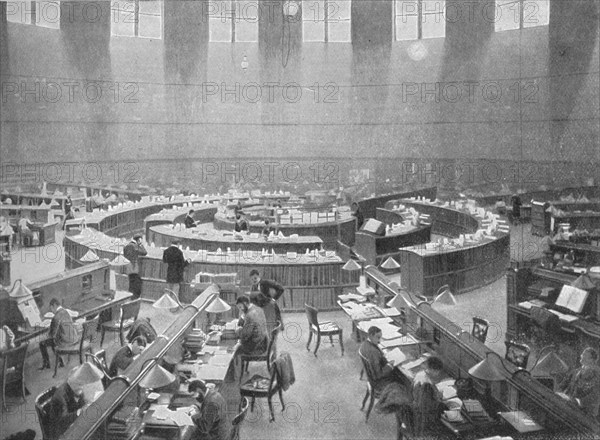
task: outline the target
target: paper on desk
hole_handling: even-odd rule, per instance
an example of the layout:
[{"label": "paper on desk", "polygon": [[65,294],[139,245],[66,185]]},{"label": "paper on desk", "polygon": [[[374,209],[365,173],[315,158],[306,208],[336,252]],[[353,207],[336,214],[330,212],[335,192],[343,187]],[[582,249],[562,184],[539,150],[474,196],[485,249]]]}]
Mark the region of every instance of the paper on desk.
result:
[{"label": "paper on desk", "polygon": [[385,356],[390,363],[394,366],[396,366],[400,364],[406,360],[406,356],[399,348],[395,348],[387,353],[386,354]]},{"label": "paper on desk", "polygon": [[187,408],[179,408],[175,411],[170,411],[169,418],[175,422],[179,426],[193,426],[194,424],[189,414],[190,409],[188,406]]},{"label": "paper on desk", "polygon": [[528,310],[532,308],[533,304],[532,303],[528,301],[525,301],[518,304],[520,307]]},{"label": "paper on desk", "polygon": [[420,357],[419,359],[412,361],[409,362],[403,365],[403,368],[407,370],[410,370],[424,363],[427,359],[427,357]]},{"label": "paper on desk", "polygon": [[400,311],[396,310],[398,309],[394,307],[390,308],[381,309],[381,310],[385,316],[391,317],[400,315]]}]

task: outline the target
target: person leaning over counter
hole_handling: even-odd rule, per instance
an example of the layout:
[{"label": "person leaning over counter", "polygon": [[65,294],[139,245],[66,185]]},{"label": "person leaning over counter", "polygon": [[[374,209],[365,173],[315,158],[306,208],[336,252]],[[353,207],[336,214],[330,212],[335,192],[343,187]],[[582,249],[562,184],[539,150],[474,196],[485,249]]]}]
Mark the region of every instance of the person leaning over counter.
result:
[{"label": "person leaning over counter", "polygon": [[562,392],[558,394],[575,403],[587,414],[596,418],[598,416],[600,408],[600,368],[597,363],[599,355],[597,350],[588,347],[582,351],[580,358],[581,367],[573,371],[560,383],[558,389]]},{"label": "person leaning over counter", "polygon": [[147,344],[146,339],[142,336],[138,336],[129,343],[119,349],[115,354],[110,364],[109,370],[109,374],[112,378],[128,367],[133,361],[135,357],[143,351]]},{"label": "person leaning over counter", "polygon": [[200,379],[189,382],[188,391],[199,402],[199,411],[191,416],[192,420],[200,432],[198,438],[209,440],[227,440],[229,437],[229,426],[227,418],[227,405],[225,400],[221,394],[215,390],[208,388],[206,383]]},{"label": "person leaning over counter", "polygon": [[284,291],[284,287],[275,281],[266,279],[261,279],[259,271],[256,269],[252,269],[250,272],[251,290],[251,299],[257,295],[262,295],[267,298],[271,298],[276,301],[283,295]]}]

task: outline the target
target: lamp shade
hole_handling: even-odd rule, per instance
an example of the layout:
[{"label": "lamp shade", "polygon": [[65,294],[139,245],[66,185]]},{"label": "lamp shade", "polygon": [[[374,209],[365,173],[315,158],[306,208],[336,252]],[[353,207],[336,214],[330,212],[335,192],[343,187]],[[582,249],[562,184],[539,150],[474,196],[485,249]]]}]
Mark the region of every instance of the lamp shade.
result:
[{"label": "lamp shade", "polygon": [[80,260],[82,262],[95,262],[99,261],[99,257],[98,256],[94,251],[90,249]]},{"label": "lamp shade", "polygon": [[224,301],[218,296],[208,305],[208,306],[205,310],[210,313],[222,313],[230,310],[231,306]]},{"label": "lamp shade", "polygon": [[118,255],[118,256],[111,261],[110,261],[109,265],[112,267],[121,267],[130,264],[130,261],[122,255]]},{"label": "lamp shade", "polygon": [[388,257],[385,261],[385,262],[380,265],[381,268],[391,270],[400,268],[400,264],[393,258],[392,257]]},{"label": "lamp shade", "polygon": [[389,301],[386,305],[389,307],[393,307],[397,309],[399,311],[403,308],[405,308],[409,306],[409,304],[406,300],[402,294],[399,293]]},{"label": "lamp shade", "polygon": [[[15,282],[13,289],[9,292],[9,296],[13,298],[21,298],[31,296],[33,295],[32,291],[26,286],[23,283],[21,279],[20,279]],[[18,282],[18,287],[17,285]]]},{"label": "lamp shade", "polygon": [[167,293],[164,293],[158,300],[154,302],[153,307],[159,309],[171,309],[178,308],[179,304]]},{"label": "lamp shade", "polygon": [[434,303],[446,305],[455,305],[457,304],[456,300],[454,296],[450,291],[451,290],[445,290],[437,296],[435,298],[433,302]]},{"label": "lamp shade", "polygon": [[352,271],[361,270],[361,267],[355,260],[351,259],[347,261],[342,268],[344,270],[348,271]]},{"label": "lamp shade", "polygon": [[474,378],[486,381],[498,381],[505,380],[505,377],[490,360],[486,354],[486,358],[480,362],[469,369],[468,372]]},{"label": "lamp shade", "polygon": [[568,365],[555,353],[557,352],[552,351],[540,359],[536,364],[530,373],[534,376],[552,376],[552,375],[564,373],[568,371]]},{"label": "lamp shade", "polygon": [[176,380],[175,376],[167,371],[159,365],[155,365],[145,377],[140,381],[139,386],[143,388],[154,389],[164,387],[172,383]]},{"label": "lamp shade", "polygon": [[85,385],[97,382],[103,378],[103,374],[97,367],[93,365],[89,362],[85,362],[85,363],[79,366],[74,368],[68,378],[68,382],[71,384]]},{"label": "lamp shade", "polygon": [[571,286],[574,287],[585,290],[590,290],[595,288],[595,284],[587,273],[584,273],[579,276],[576,280],[571,283]]}]

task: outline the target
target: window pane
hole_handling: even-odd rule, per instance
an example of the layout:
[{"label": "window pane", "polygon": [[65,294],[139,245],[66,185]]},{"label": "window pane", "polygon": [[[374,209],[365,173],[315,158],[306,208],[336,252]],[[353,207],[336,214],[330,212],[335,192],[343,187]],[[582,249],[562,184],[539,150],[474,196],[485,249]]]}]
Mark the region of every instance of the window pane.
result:
[{"label": "window pane", "polygon": [[146,15],[140,14],[139,19],[138,36],[141,37],[147,38],[162,39],[162,21],[160,16],[150,15]]},{"label": "window pane", "polygon": [[241,42],[258,42],[258,3],[254,1],[239,0],[236,5],[235,37],[236,41]]},{"label": "window pane", "polygon": [[[495,17],[487,17],[488,20],[494,20],[495,24],[495,31],[502,31],[518,29],[520,28],[520,2],[512,0],[496,0]],[[489,8],[487,14],[491,15],[491,8]]]},{"label": "window pane", "polygon": [[329,1],[327,8],[327,18],[329,22],[343,20],[349,20],[351,17],[351,2],[348,0],[337,0],[333,1]]},{"label": "window pane", "polygon": [[413,16],[396,16],[396,41],[409,40],[413,40],[417,39],[418,35],[418,26],[417,15]]},{"label": "window pane", "polygon": [[111,35],[118,36],[126,36],[131,37],[135,36],[135,2],[120,1],[122,2],[116,1],[111,4]]},{"label": "window pane", "polygon": [[414,15],[414,16],[418,15],[418,2],[414,0],[396,0],[396,16],[410,16]]},{"label": "window pane", "polygon": [[24,24],[31,24],[32,15],[34,6],[32,1],[15,1],[11,2],[7,2],[6,9],[7,20],[8,22]]},{"label": "window pane", "polygon": [[218,16],[212,17],[211,15],[209,22],[209,40],[212,42],[231,42],[232,38],[232,23],[231,19],[223,19]]},{"label": "window pane", "polygon": [[37,25],[39,26],[56,29],[60,29],[60,3],[57,1],[38,1],[36,8],[36,17]]},{"label": "window pane", "polygon": [[303,30],[303,41],[308,42],[321,42],[325,41],[325,10],[324,1],[316,0],[304,0],[302,6]]},{"label": "window pane", "polygon": [[422,5],[422,38],[440,38],[445,36],[445,0],[424,0]]},{"label": "window pane", "polygon": [[149,1],[143,0],[139,2],[139,14],[148,14],[162,16],[162,1]]},{"label": "window pane", "polygon": [[548,25],[549,23],[549,0],[525,0],[523,4],[523,27],[526,28],[530,27]]},{"label": "window pane", "polygon": [[329,32],[328,39],[329,42],[351,42],[351,27],[350,20],[341,21],[333,22],[328,24],[328,28]]}]

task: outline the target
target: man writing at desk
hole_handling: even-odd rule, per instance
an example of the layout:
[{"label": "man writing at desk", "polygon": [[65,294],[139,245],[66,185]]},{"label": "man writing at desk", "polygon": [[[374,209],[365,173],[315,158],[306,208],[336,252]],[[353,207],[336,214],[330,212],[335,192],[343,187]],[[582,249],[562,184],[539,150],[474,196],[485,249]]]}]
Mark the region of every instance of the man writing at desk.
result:
[{"label": "man writing at desk", "polygon": [[229,437],[229,425],[227,419],[227,407],[226,402],[220,393],[213,389],[209,389],[204,381],[198,380],[194,380],[188,385],[188,390],[198,402],[200,406],[200,411],[192,416],[192,420],[200,432],[198,438],[209,440],[227,440]]},{"label": "man writing at desk", "polygon": [[115,354],[110,364],[109,370],[109,374],[112,378],[117,375],[122,371],[129,367],[137,355],[138,355],[143,351],[147,344],[146,339],[142,336],[137,336],[128,344],[119,349]]},{"label": "man writing at desk", "polygon": [[559,390],[563,391],[560,395],[574,402],[587,414],[595,418],[598,417],[600,405],[600,369],[597,364],[598,358],[598,351],[588,346],[582,353],[580,359],[581,367],[571,372],[563,381],[559,386]]},{"label": "man writing at desk", "polygon": [[370,368],[378,390],[382,390],[387,385],[398,381],[393,372],[393,368],[388,362],[379,346],[382,336],[382,331],[379,327],[371,326],[368,330],[368,335],[366,340],[361,345],[359,349],[360,356],[366,360],[370,366]]},{"label": "man writing at desk", "polygon": [[[52,298],[49,304],[51,311],[54,315],[51,322],[48,338],[40,342],[39,345],[43,360],[43,366],[38,370],[43,370],[50,367],[50,362],[48,352],[48,347],[53,349],[57,346],[64,345],[70,345],[78,342],[79,336],[74,323],[68,311],[62,307],[56,298]],[[59,366],[64,366],[62,359],[59,359]]]},{"label": "man writing at desk", "polygon": [[50,439],[57,439],[67,430],[80,414],[82,409],[86,403],[83,397],[83,387],[85,384],[78,380],[78,372],[80,367],[75,367],[70,373],[67,381],[58,387],[54,393],[48,405],[47,411],[49,423]]}]

